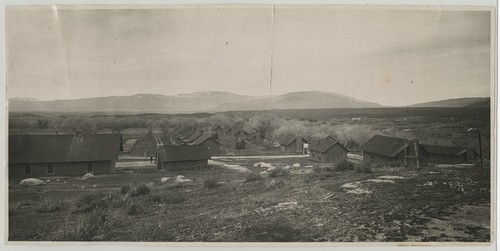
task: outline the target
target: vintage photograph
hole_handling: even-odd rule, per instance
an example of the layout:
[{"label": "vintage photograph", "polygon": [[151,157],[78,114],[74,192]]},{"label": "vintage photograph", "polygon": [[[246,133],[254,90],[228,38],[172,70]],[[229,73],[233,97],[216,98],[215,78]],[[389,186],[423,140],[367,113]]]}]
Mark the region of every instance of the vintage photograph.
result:
[{"label": "vintage photograph", "polygon": [[494,155],[496,20],[494,7],[475,7],[307,5],[6,5],[6,88],[8,116],[6,186],[6,230],[9,243],[41,241],[194,243],[199,242],[250,243],[258,242],[403,243],[454,245],[486,245],[493,241]]}]

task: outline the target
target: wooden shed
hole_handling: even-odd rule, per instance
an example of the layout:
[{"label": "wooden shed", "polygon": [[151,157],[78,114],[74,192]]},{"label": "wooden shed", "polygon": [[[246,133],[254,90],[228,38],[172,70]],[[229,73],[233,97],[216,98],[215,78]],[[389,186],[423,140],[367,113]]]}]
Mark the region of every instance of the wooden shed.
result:
[{"label": "wooden shed", "polygon": [[179,145],[175,146],[171,145],[172,146],[163,146],[159,148],[158,154],[156,160],[157,165],[157,169],[170,171],[183,170],[194,169],[199,168],[203,168],[208,166],[208,161],[211,157],[207,147],[202,145]]},{"label": "wooden shed", "polygon": [[411,167],[420,166],[425,166],[428,164],[429,154],[425,148],[416,140],[408,140],[408,139],[392,137],[380,135],[375,135],[360,147],[363,154],[363,163],[377,166],[406,165]]},{"label": "wooden shed", "polygon": [[211,156],[221,155],[221,143],[215,139],[208,133],[205,133],[195,139],[191,144],[196,145],[201,145],[207,147],[208,150]]},{"label": "wooden shed", "polygon": [[223,135],[225,132],[224,128],[222,126],[218,125],[214,125],[211,129],[211,130],[213,133],[217,133],[219,135]]},{"label": "wooden shed", "polygon": [[344,146],[337,141],[332,138],[328,137],[324,139],[313,143],[310,147],[309,151],[311,159],[323,163],[338,163],[343,161],[346,159],[348,151]]},{"label": "wooden shed", "polygon": [[[429,162],[440,163],[454,164],[455,163],[465,163],[474,161],[475,157],[475,154],[470,154],[468,149],[459,147],[447,146],[434,145],[422,144],[422,146],[429,154]],[[473,152],[475,151],[469,150]]]},{"label": "wooden shed", "polygon": [[103,174],[108,174],[114,171],[115,163],[118,158],[119,152],[123,150],[122,138],[121,134],[60,134],[56,135],[9,135],[8,162],[8,174],[9,178],[39,177],[50,176],[80,176],[88,173],[92,173],[96,175]]},{"label": "wooden shed", "polygon": [[264,135],[258,132],[255,133],[251,135],[247,138],[247,141],[252,144],[262,144],[265,137]]},{"label": "wooden shed", "polygon": [[307,154],[309,149],[310,142],[301,136],[289,136],[280,141],[280,148],[281,152],[289,154],[295,154],[293,153],[303,154]]}]

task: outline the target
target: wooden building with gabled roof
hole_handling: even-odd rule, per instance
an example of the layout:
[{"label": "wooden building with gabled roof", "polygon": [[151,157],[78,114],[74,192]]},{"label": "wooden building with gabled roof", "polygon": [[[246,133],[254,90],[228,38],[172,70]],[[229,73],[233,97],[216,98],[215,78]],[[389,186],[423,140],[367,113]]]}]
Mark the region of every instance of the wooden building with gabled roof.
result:
[{"label": "wooden building with gabled roof", "polygon": [[301,136],[290,136],[283,138],[280,142],[280,148],[281,152],[289,154],[295,154],[293,153],[303,154],[307,154],[309,149],[310,143],[308,140]]},{"label": "wooden building with gabled roof", "polygon": [[163,146],[159,148],[158,153],[156,160],[157,165],[157,169],[170,171],[183,170],[194,169],[199,168],[203,168],[208,166],[208,161],[211,157],[207,147],[202,145],[171,145],[169,146]]},{"label": "wooden building with gabled roof", "polygon": [[367,164],[371,164],[375,166],[384,166],[397,165],[414,167],[417,166],[425,166],[428,164],[429,154],[425,148],[416,140],[410,140],[401,138],[379,135],[375,135],[364,144],[360,148],[363,154],[363,163]]},{"label": "wooden building with gabled roof", "polygon": [[474,150],[460,147],[446,146],[436,145],[422,144],[422,146],[429,154],[429,162],[440,163],[454,164],[461,163],[465,163],[474,161],[477,154]]},{"label": "wooden building with gabled roof", "polygon": [[208,150],[211,156],[214,156],[221,155],[221,145],[222,145],[219,141],[215,139],[208,133],[204,133],[191,142],[191,144],[196,145],[200,145],[205,146]]},{"label": "wooden building with gabled roof", "polygon": [[8,145],[8,154],[9,178],[39,177],[50,176],[79,176],[88,173],[92,173],[96,175],[103,174],[108,174],[114,171],[115,163],[118,158],[119,152],[123,151],[122,134],[89,134],[79,133],[77,134],[37,135],[10,135]]},{"label": "wooden building with gabled roof", "polygon": [[339,163],[345,160],[347,156],[348,150],[339,142],[332,137],[329,136],[319,141],[312,143],[309,149],[310,158],[316,161],[323,163]]}]

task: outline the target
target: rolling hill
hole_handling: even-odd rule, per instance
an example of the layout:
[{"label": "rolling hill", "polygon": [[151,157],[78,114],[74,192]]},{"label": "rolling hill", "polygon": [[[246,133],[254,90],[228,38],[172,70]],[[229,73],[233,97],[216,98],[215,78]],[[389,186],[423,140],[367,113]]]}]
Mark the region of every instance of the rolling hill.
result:
[{"label": "rolling hill", "polygon": [[30,99],[9,99],[9,111],[14,112],[136,112],[160,112],[164,113],[195,112],[207,112],[249,110],[292,109],[337,108],[352,108],[381,107],[381,105],[360,100],[334,93],[310,91],[308,92],[295,92],[277,96],[265,97],[257,97],[245,96],[227,92],[202,92],[169,96],[152,94],[139,94],[131,96],[115,96],[68,100],[41,101]]},{"label": "rolling hill", "polygon": [[295,92],[282,95],[256,99],[244,102],[228,103],[222,104],[213,108],[214,111],[262,110],[279,109],[306,109],[329,108],[360,108],[381,107],[381,105],[359,100],[349,97],[334,93],[311,91],[307,91],[303,92]]},{"label": "rolling hill", "polygon": [[428,102],[411,105],[408,107],[489,107],[490,105],[490,98],[488,97],[478,97],[476,98],[465,98],[449,99],[437,101]]},{"label": "rolling hill", "polygon": [[9,111],[14,112],[109,112],[163,112],[167,113],[182,112],[190,112],[205,111],[209,108],[216,106],[224,102],[248,101],[255,98],[226,92],[200,92],[198,93],[186,94],[170,96],[151,94],[139,94],[131,96],[115,96],[67,100],[42,101],[21,99],[9,99]]}]

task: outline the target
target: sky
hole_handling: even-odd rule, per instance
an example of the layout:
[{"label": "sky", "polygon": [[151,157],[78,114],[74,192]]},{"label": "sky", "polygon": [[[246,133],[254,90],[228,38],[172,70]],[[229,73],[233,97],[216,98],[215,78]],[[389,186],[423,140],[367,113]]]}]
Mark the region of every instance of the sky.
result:
[{"label": "sky", "polygon": [[55,6],[23,7],[6,7],[7,97],[34,98],[40,100],[71,99],[104,96],[120,96],[147,93],[171,95],[204,91],[224,91],[253,96],[277,95],[297,91],[318,91],[333,92],[384,105],[404,105],[451,98],[491,96],[491,15],[489,11],[423,9],[367,8],[343,8],[327,6],[306,7],[302,6],[233,6],[174,6],[159,8],[108,8]]}]

